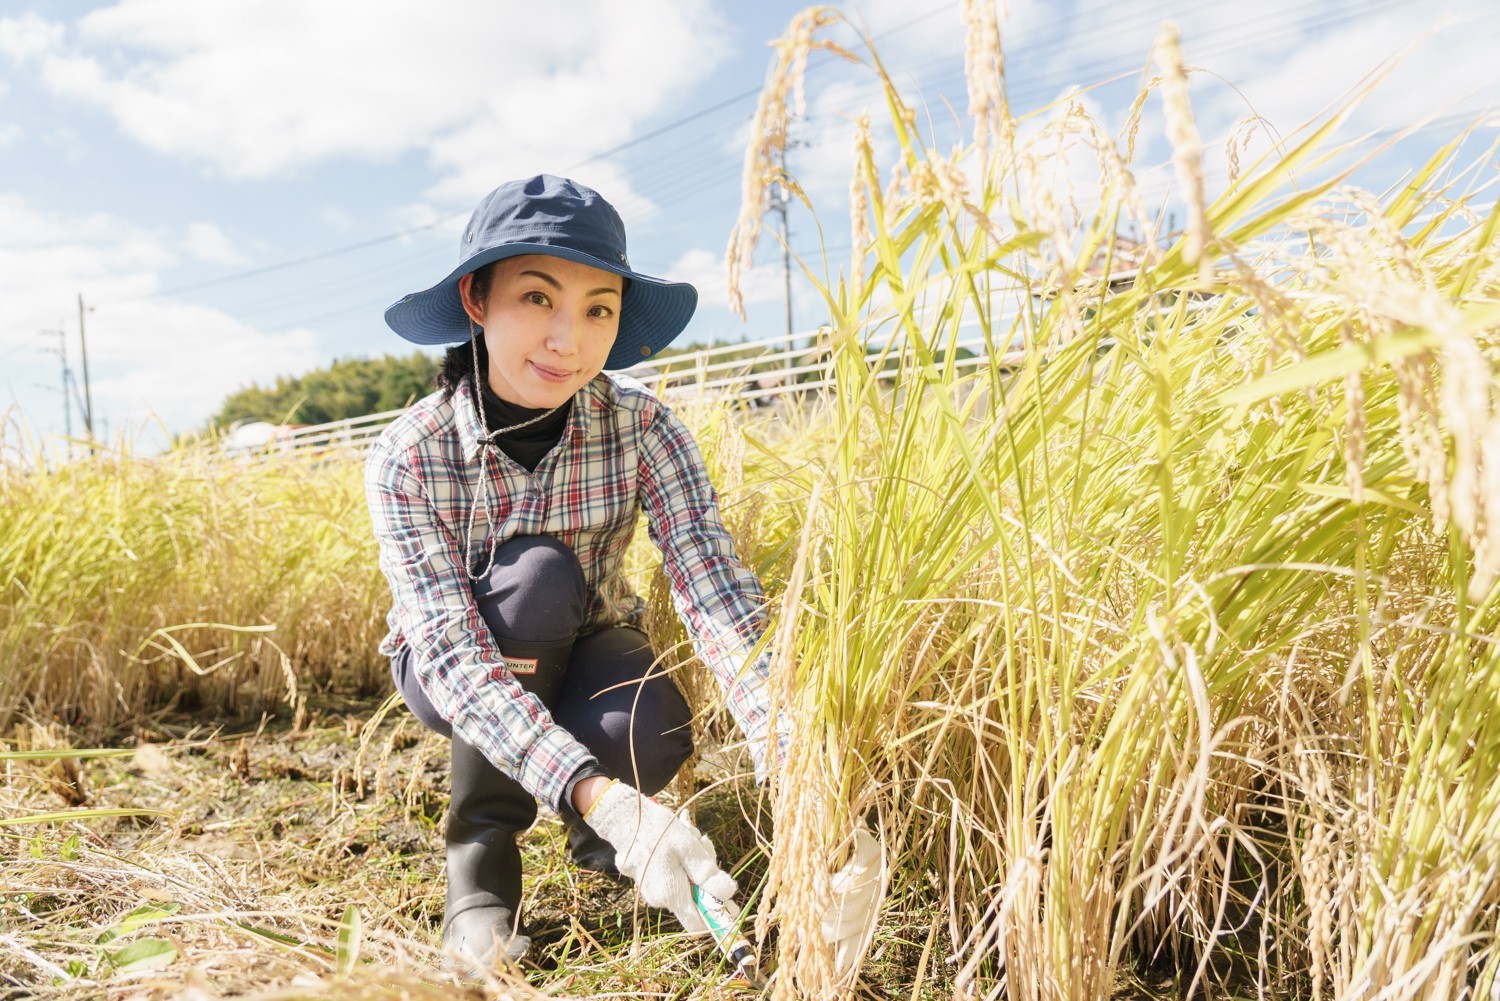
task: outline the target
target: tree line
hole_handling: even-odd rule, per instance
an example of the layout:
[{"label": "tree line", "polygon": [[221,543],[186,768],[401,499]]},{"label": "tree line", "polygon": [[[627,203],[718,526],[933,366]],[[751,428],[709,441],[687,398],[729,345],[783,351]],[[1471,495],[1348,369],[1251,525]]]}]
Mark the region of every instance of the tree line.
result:
[{"label": "tree line", "polygon": [[431,392],[441,359],[419,351],[405,356],[388,355],[371,358],[336,359],[330,366],[298,376],[280,376],[271,387],[254,384],[229,394],[212,420],[221,430],[241,421],[265,421],[275,424],[319,424],[402,408]]}]

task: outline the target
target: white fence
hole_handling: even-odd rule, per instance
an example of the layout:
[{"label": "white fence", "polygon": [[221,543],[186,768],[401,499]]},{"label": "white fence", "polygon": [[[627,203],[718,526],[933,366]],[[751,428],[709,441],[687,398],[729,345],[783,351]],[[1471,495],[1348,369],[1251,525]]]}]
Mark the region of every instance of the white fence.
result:
[{"label": "white fence", "polygon": [[[722,344],[667,357],[654,364],[640,365],[626,371],[669,402],[718,398],[730,394],[750,404],[763,405],[780,397],[805,395],[833,385],[829,349],[816,330],[753,341]],[[338,449],[364,449],[404,410],[395,410],[318,425],[278,429],[270,440],[255,445],[254,450],[323,452]],[[961,329],[954,345],[954,367],[960,371],[972,370],[989,363],[989,350],[980,327]],[[900,352],[892,350],[887,357],[881,374],[895,376],[901,363]],[[1006,366],[1020,363],[1019,345],[1011,345],[996,361]]]},{"label": "white fence", "polygon": [[[627,372],[645,382],[664,400],[706,399],[732,394],[749,403],[791,394],[803,394],[832,386],[829,345],[816,331],[756,341],[719,345],[669,357],[662,362],[662,370],[642,365]],[[981,367],[988,362],[989,349],[981,329],[976,325],[960,332],[955,344],[955,367],[960,371]],[[881,374],[895,376],[901,362],[900,351],[892,351],[886,358]],[[1002,364],[1017,364],[1020,357],[1019,346],[1002,357]]]}]

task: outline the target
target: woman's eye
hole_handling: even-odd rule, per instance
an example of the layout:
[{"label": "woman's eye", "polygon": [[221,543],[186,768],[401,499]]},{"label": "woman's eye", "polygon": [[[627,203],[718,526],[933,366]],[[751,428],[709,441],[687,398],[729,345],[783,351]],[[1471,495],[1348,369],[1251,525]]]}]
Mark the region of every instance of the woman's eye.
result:
[{"label": "woman's eye", "polygon": [[524,297],[526,301],[535,305],[546,305],[548,301],[545,294],[537,291],[527,293]]},{"label": "woman's eye", "polygon": [[605,318],[612,315],[612,311],[608,306],[602,305],[596,305],[590,308],[589,315],[592,317],[601,318]]}]

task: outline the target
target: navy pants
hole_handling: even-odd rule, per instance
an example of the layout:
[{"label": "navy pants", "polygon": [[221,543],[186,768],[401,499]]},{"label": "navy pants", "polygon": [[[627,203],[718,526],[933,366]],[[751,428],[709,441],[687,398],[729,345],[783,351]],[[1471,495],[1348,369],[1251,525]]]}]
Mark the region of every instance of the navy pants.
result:
[{"label": "navy pants", "polygon": [[[581,566],[570,548],[547,536],[517,537],[500,546],[489,575],[473,586],[479,612],[506,658],[536,663],[534,674],[516,673],[517,680],[547,706],[555,721],[595,754],[605,775],[627,782],[649,796],[664,788],[693,750],[690,728],[691,712],[676,685],[665,674],[649,672],[655,658],[644,632],[624,626],[579,635],[584,613],[585,583]],[[409,709],[425,725],[451,739],[452,726],[440,716],[418,682],[408,647],[392,659],[392,676]]]}]

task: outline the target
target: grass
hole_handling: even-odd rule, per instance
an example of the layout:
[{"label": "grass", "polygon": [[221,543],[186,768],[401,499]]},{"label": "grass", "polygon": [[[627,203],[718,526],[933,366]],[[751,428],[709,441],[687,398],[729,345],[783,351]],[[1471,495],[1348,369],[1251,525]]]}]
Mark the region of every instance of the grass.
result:
[{"label": "grass", "polygon": [[[0,816],[21,816],[61,793],[102,815],[68,825],[47,824],[0,830],[4,897],[0,907],[0,982],[16,985],[9,996],[68,998],[493,997],[438,971],[437,929],[443,908],[442,819],[447,800],[446,743],[400,712],[380,718],[370,701],[314,699],[300,727],[274,721],[242,732],[208,731],[189,716],[164,717],[138,731],[125,753],[82,753],[60,772],[58,760],[9,753]],[[629,887],[567,865],[565,830],[548,814],[522,841],[528,875],[526,912],[537,942],[523,973],[549,996],[716,997],[728,971],[706,941],[684,938],[669,915],[641,908]],[[756,886],[766,865],[754,836],[765,807],[755,789],[718,765],[701,767],[695,814],[743,882]],[[69,736],[55,726],[27,729],[27,745],[66,744]],[[512,977],[504,985],[516,997],[543,996]],[[152,813],[113,819],[105,812],[120,806]]]}]

